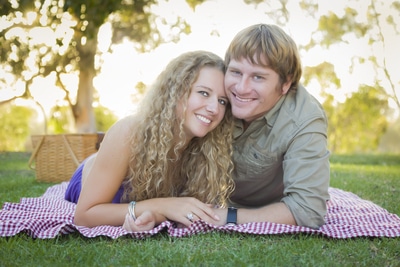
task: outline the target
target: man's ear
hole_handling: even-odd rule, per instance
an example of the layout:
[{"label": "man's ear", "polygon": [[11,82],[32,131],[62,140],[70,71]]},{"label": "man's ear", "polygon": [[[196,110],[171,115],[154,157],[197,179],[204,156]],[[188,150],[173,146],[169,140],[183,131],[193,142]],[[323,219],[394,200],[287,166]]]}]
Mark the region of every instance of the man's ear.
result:
[{"label": "man's ear", "polygon": [[288,94],[287,93],[289,90],[291,86],[292,82],[290,78],[282,85],[282,91],[281,89],[282,95]]}]

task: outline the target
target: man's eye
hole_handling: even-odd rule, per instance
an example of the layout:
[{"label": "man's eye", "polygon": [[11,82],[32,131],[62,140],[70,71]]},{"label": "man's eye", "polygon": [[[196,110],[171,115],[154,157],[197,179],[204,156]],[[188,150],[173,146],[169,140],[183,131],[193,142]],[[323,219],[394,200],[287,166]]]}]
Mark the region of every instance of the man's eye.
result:
[{"label": "man's eye", "polygon": [[231,70],[230,72],[234,75],[241,75],[241,73],[240,72],[235,70]]}]

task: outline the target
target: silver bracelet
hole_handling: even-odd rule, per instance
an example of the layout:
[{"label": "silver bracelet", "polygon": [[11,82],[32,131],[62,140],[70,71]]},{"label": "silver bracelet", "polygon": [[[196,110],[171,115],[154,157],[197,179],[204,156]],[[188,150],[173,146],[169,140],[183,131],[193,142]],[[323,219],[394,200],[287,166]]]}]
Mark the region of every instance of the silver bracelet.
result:
[{"label": "silver bracelet", "polygon": [[129,214],[134,221],[136,220],[135,209],[136,202],[135,201],[131,201],[129,204],[128,209]]}]

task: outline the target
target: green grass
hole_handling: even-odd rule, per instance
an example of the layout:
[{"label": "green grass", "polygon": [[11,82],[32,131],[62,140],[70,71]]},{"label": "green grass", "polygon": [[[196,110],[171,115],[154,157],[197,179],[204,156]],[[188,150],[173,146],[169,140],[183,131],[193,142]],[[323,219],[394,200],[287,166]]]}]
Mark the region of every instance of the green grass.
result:
[{"label": "green grass", "polygon": [[[332,239],[304,234],[292,235],[271,235],[227,234],[215,232],[182,238],[172,238],[166,233],[160,233],[152,237],[140,240],[125,237],[114,240],[105,237],[85,238],[76,233],[62,236],[52,239],[34,239],[24,234],[8,238],[0,238],[0,266],[400,266],[400,238],[372,238]],[[331,186],[352,192],[381,206],[393,213],[400,214],[400,155],[333,155],[331,159]],[[36,197],[42,195],[50,185],[36,182],[34,172],[28,168],[27,163],[30,155],[26,153],[0,153],[0,204],[7,202],[18,202],[21,197]]]}]

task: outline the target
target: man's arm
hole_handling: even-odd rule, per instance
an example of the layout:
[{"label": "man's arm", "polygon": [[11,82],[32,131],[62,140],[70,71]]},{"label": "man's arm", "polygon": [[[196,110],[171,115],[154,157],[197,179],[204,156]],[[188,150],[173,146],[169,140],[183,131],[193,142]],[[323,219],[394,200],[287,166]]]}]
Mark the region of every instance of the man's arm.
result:
[{"label": "man's arm", "polygon": [[[264,206],[256,208],[240,208],[237,212],[237,219],[239,224],[251,222],[269,222],[292,225],[299,225],[314,228],[319,228],[324,222],[324,216],[326,212],[326,202],[329,198],[328,190],[329,184],[329,153],[326,149],[326,139],[324,135],[311,133],[301,135],[292,142],[292,145],[286,154],[284,165],[284,196],[279,203],[274,203]],[[216,212],[221,219],[220,224],[226,223],[227,213],[227,209],[223,209]],[[307,152],[305,155],[303,151]]]},{"label": "man's arm", "polygon": [[[291,212],[288,208],[284,203],[280,202],[281,203],[275,203],[259,208],[252,209],[244,208],[239,208],[237,211],[237,224],[241,224],[253,222],[271,222],[275,223],[292,225],[296,225],[296,222]],[[227,221],[227,209],[216,209],[215,212],[220,218],[219,225],[224,225]]]},{"label": "man's arm", "polygon": [[292,225],[296,225],[296,222],[291,212],[288,208],[284,203],[280,202],[281,203],[276,203],[265,206],[260,208],[254,209],[243,209],[245,208],[238,209],[238,216],[237,214],[238,224],[248,223],[252,221],[255,222],[264,222],[266,221],[275,223]]}]

